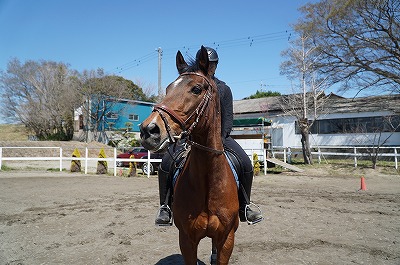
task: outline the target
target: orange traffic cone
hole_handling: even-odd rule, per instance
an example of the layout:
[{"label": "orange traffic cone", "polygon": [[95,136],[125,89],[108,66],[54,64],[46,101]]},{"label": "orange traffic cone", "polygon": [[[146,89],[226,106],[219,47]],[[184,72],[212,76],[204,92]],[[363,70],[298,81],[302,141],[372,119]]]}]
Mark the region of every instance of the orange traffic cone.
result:
[{"label": "orange traffic cone", "polygon": [[366,191],[367,190],[366,186],[365,179],[364,177],[361,177],[361,188],[358,190]]}]

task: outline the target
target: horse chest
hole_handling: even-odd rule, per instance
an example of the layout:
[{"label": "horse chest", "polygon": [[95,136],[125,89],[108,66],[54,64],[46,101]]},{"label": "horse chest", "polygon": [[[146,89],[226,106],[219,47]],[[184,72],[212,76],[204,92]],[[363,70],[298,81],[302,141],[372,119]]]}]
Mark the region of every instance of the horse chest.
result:
[{"label": "horse chest", "polygon": [[[199,238],[208,237],[212,238],[222,231],[224,227],[229,227],[232,220],[231,216],[234,216],[238,207],[234,207],[232,213],[225,208],[230,207],[230,203],[226,200],[228,196],[223,196],[220,198],[213,198],[218,196],[208,194],[206,197],[204,193],[194,187],[191,189],[184,185],[180,186],[182,187],[177,186],[175,192],[173,207],[174,217],[176,226],[181,229],[194,238]],[[180,189],[185,186],[185,189]],[[213,191],[214,195],[217,192]]]},{"label": "horse chest", "polygon": [[199,215],[195,216],[189,215],[185,221],[185,219],[181,220],[176,220],[176,226],[180,229],[184,230],[186,234],[190,234],[193,239],[195,238],[200,239],[200,238],[209,237],[211,238],[215,236],[221,228],[221,222],[216,215],[210,215],[202,211]]}]

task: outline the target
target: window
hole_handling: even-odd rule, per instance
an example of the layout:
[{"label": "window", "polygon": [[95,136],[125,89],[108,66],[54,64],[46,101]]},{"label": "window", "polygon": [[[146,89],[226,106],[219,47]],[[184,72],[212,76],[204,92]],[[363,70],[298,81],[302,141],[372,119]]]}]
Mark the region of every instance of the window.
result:
[{"label": "window", "polygon": [[[311,134],[317,134],[319,129],[318,130],[319,126],[319,122],[318,124],[316,120],[311,126],[309,130],[310,130]],[[300,128],[298,124],[298,121],[295,121],[295,132],[296,134],[300,134],[301,132],[300,133]],[[310,126],[311,122],[311,121],[309,120],[308,122]]]},{"label": "window", "polygon": [[129,114],[129,118],[127,119],[134,121],[139,121],[139,115],[135,114]]},{"label": "window", "polygon": [[[392,116],[386,116],[366,117],[354,118],[332,119],[319,120],[315,121],[310,130],[311,134],[334,134],[357,133],[367,133],[390,132],[400,132],[400,115],[394,115]],[[296,120],[295,125],[296,131],[295,129],[296,134],[300,134],[300,129]]]}]

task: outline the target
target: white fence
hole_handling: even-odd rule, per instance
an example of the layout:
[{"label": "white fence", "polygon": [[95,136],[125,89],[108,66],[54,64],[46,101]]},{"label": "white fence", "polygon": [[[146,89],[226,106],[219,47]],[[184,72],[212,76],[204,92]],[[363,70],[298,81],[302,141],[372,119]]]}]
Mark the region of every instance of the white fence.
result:
[{"label": "white fence", "polygon": [[[59,170],[63,171],[63,162],[69,162],[73,160],[81,160],[84,168],[84,173],[88,175],[88,163],[91,162],[106,161],[112,164],[114,177],[117,175],[117,162],[144,162],[148,163],[157,162],[161,162],[161,159],[152,159],[149,151],[147,159],[125,158],[127,159],[117,158],[117,149],[113,147],[113,156],[108,158],[89,157],[89,148],[85,147],[85,156],[80,158],[76,157],[69,157],[63,156],[63,147],[0,147],[0,171],[4,161],[59,161]],[[359,147],[337,146],[319,146],[316,151],[310,153],[314,156],[317,156],[319,164],[324,158],[324,156],[338,156],[353,157],[355,167],[357,167],[357,159],[361,157],[365,157],[370,155],[364,150],[370,150],[374,147]],[[37,157],[22,156],[12,157],[4,156],[2,151],[6,149],[21,149],[25,150],[34,149],[53,149],[59,156]],[[301,153],[301,147],[273,147],[272,156],[275,157],[275,154],[282,154],[284,162],[290,162],[292,155],[297,153]],[[400,156],[397,151],[400,147],[381,147],[379,148],[386,151],[378,154],[379,157],[393,157],[396,169],[398,169],[398,160]],[[257,153],[260,160],[264,162],[264,174],[266,174],[267,169],[266,165],[267,151],[266,149],[245,149],[245,150],[253,164],[253,158],[252,154]],[[320,151],[323,150],[330,150],[328,149],[343,150],[342,152],[338,152]],[[150,170],[148,170],[147,177],[150,177]]]},{"label": "white fence", "polygon": [[[161,162],[161,159],[152,159],[150,151],[148,154],[148,158],[144,159],[126,158],[127,159],[117,158],[117,149],[113,147],[113,157],[107,158],[89,157],[89,149],[87,146],[85,149],[85,157],[69,157],[63,156],[63,147],[0,147],[0,172],[4,161],[59,161],[59,170],[62,171],[63,169],[63,162],[67,161],[78,160],[82,162],[84,169],[84,173],[88,175],[88,163],[92,161],[96,162],[101,161],[106,161],[112,164],[113,172],[114,176],[118,175],[117,174],[117,161],[126,162],[144,162],[148,163],[155,162]],[[15,157],[8,157],[3,155],[3,149],[21,149],[25,150],[34,149],[54,149],[58,156],[40,157],[19,156]],[[147,171],[147,177],[150,177],[150,170]]]},{"label": "white fence", "polygon": [[[357,146],[352,147],[348,146],[320,146],[318,147],[311,147],[311,149],[318,150],[310,153],[318,158],[318,162],[321,163],[325,156],[339,156],[352,157],[354,161],[354,166],[357,167],[357,162],[360,157],[368,157],[372,155],[368,151],[374,150],[378,147],[375,146],[363,146],[365,147]],[[273,155],[278,154],[282,154],[285,162],[290,159],[293,154],[301,154],[302,147],[284,147],[280,146],[278,147],[274,146],[272,151]],[[378,153],[378,157],[393,157],[394,164],[396,169],[398,169],[398,159],[400,158],[400,154],[398,154],[399,146],[392,147],[379,147],[381,151]],[[339,152],[328,151],[333,149],[336,150],[344,150]],[[301,150],[296,152],[293,150]],[[320,151],[325,149],[326,151]]]}]

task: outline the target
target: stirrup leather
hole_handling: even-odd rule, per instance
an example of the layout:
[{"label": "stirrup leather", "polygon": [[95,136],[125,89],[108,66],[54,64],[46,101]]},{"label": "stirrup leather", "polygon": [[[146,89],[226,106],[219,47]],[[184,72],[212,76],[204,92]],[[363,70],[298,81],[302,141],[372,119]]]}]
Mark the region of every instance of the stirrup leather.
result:
[{"label": "stirrup leather", "polygon": [[[246,204],[244,211],[245,218],[248,225],[252,225],[260,222],[263,220],[264,220],[264,218],[262,214],[262,212],[259,206],[251,202],[249,203],[251,204]],[[249,221],[248,218],[247,214],[247,210],[250,209],[250,205],[255,206],[260,214],[261,214],[261,218],[258,219],[253,221]],[[252,211],[254,211],[253,209]]]},{"label": "stirrup leather", "polygon": [[169,205],[165,204],[161,206],[158,211],[156,216],[157,218],[160,214],[162,209],[165,209],[169,214],[170,212],[170,219],[169,223],[163,224],[156,224],[156,226],[172,226],[173,224],[173,216],[171,208],[170,209]]}]

